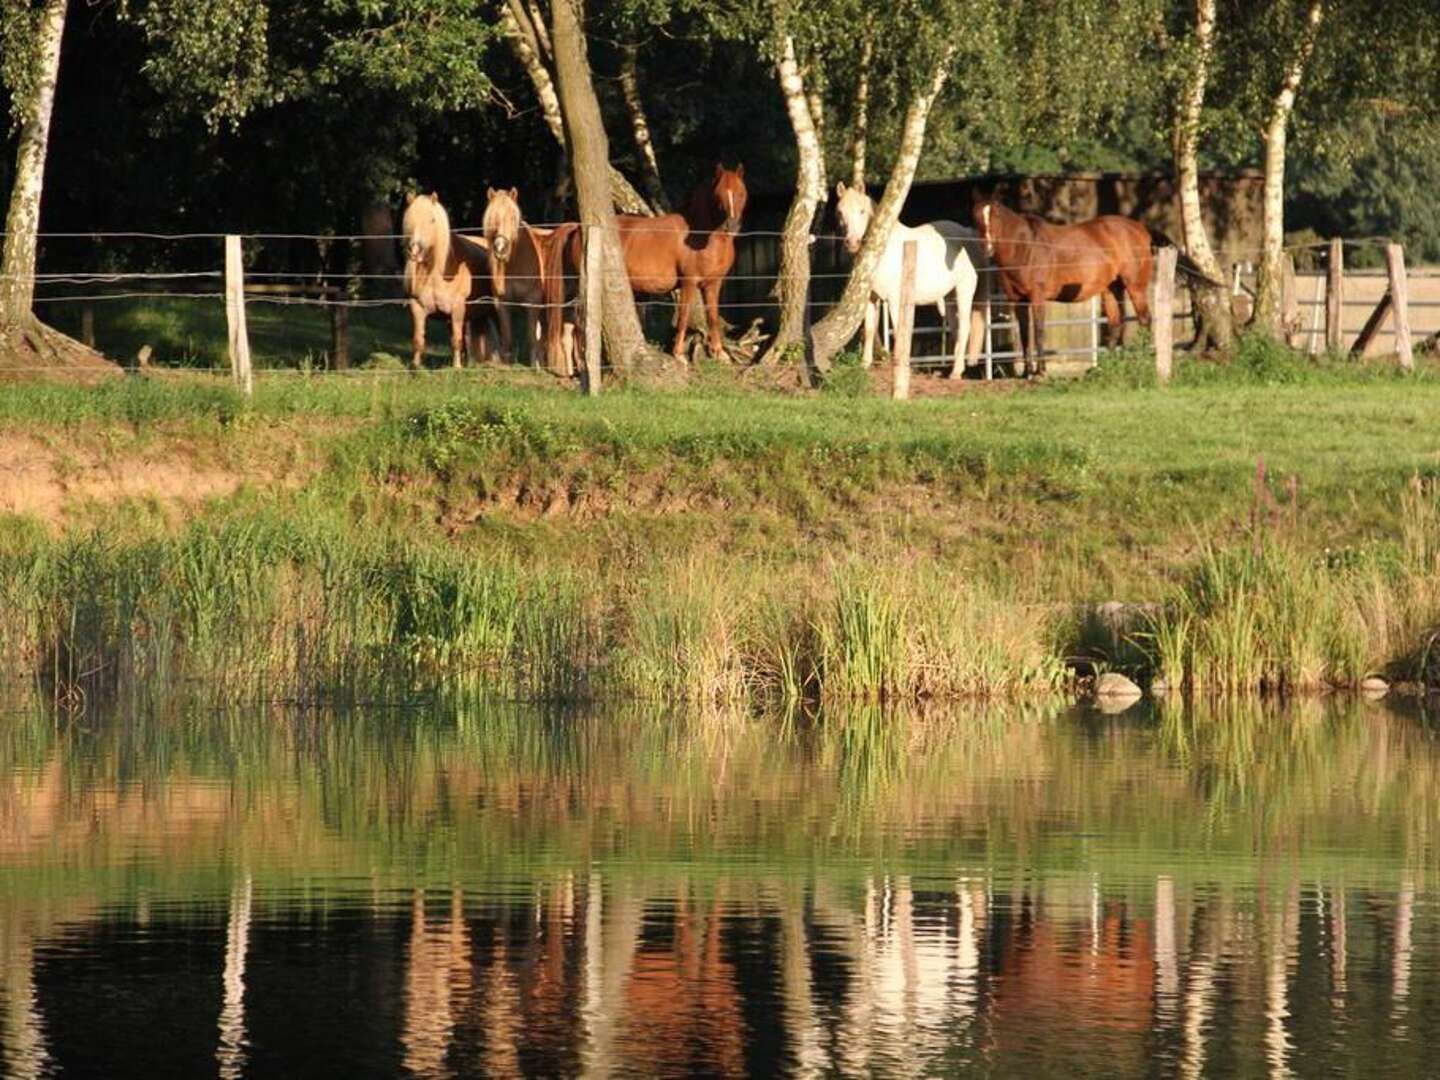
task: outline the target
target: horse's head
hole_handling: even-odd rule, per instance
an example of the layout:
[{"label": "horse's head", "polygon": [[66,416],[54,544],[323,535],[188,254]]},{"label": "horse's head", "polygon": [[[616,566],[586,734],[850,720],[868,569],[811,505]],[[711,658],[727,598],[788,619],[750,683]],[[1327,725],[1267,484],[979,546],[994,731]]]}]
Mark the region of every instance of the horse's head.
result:
[{"label": "horse's head", "polygon": [[861,189],[847,186],[843,180],[837,183],[837,216],[846,248],[852,255],[858,252],[868,229],[874,212],[873,200]]},{"label": "horse's head", "polygon": [[496,290],[503,295],[505,287],[505,268],[515,249],[522,220],[518,199],[518,190],[514,188],[497,190],[492,187],[487,189],[487,203],[482,220],[483,234],[492,254],[492,274]]},{"label": "horse's head", "polygon": [[986,255],[993,258],[995,254],[996,241],[995,237],[997,212],[995,208],[1001,205],[995,195],[982,196],[977,193],[973,201],[972,206],[976,235],[982,242]]},{"label": "horse's head", "polygon": [[723,218],[725,231],[732,233],[738,232],[748,197],[748,190],[744,182],[744,167],[742,162],[733,170],[727,169],[717,162],[712,193],[717,213]]},{"label": "horse's head", "polygon": [[402,227],[406,257],[410,263],[420,265],[431,261],[437,249],[448,244],[449,230],[448,215],[438,198],[438,193],[416,195],[412,192],[407,195]]}]

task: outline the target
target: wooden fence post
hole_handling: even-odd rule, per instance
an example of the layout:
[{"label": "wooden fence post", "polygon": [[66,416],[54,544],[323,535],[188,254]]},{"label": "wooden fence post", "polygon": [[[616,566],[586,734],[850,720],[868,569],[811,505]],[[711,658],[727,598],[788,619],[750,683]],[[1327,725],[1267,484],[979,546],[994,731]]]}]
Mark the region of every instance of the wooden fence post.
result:
[{"label": "wooden fence post", "polygon": [[245,314],[241,236],[228,234],[225,238],[225,299],[229,354],[233,375],[238,387],[246,397],[253,396],[253,377]]},{"label": "wooden fence post", "polygon": [[[984,302],[984,324],[985,380],[990,382],[993,378],[993,368],[994,346],[992,290],[994,286],[993,280],[986,290]],[[988,267],[985,272],[990,272]]]},{"label": "wooden fence post", "polygon": [[1342,240],[1337,237],[1330,241],[1326,280],[1325,308],[1326,314],[1325,346],[1328,351],[1337,352],[1343,349],[1343,272],[1344,260]]},{"label": "wooden fence post", "polygon": [[81,312],[81,340],[83,344],[91,349],[95,348],[94,317],[94,305],[88,302],[83,305]]},{"label": "wooden fence post", "polygon": [[1155,265],[1155,280],[1152,319],[1152,339],[1155,352],[1157,379],[1161,385],[1167,384],[1171,376],[1173,359],[1175,274],[1177,262],[1177,249],[1171,245],[1159,249]]},{"label": "wooden fence post", "polygon": [[335,291],[330,311],[331,317],[331,369],[338,371],[346,370],[350,367],[349,346],[349,320],[348,293],[344,288]]},{"label": "wooden fence post", "polygon": [[1408,304],[1407,277],[1402,244],[1390,243],[1386,249],[1387,268],[1392,299],[1396,351],[1402,369],[1413,370],[1414,362]]},{"label": "wooden fence post", "polygon": [[903,400],[909,397],[911,351],[914,325],[914,288],[917,253],[917,243],[911,240],[905,242],[902,249],[901,276],[899,296],[899,310],[896,315],[895,347],[893,357],[893,373],[892,396],[895,400]]},{"label": "wooden fence post", "polygon": [[588,396],[598,396],[601,391],[602,309],[602,296],[603,249],[599,225],[583,225],[583,248],[578,287],[585,363],[584,390]]}]

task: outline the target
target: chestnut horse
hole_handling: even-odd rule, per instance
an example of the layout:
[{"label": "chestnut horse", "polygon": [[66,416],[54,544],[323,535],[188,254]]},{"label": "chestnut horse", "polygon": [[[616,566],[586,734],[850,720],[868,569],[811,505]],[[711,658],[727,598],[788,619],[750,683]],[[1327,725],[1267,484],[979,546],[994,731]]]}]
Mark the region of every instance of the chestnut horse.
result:
[{"label": "chestnut horse", "polygon": [[975,201],[975,227],[1010,302],[1026,306],[1028,317],[1019,318],[1022,351],[1027,367],[1041,375],[1046,370],[1043,352],[1044,306],[1047,301],[1074,303],[1100,295],[1107,324],[1106,345],[1118,345],[1123,328],[1121,300],[1128,293],[1140,323],[1150,325],[1148,289],[1153,271],[1152,243],[1168,245],[1169,241],[1140,222],[1118,215],[1107,215],[1077,224],[1055,225],[1038,216],[1013,212],[992,195]]},{"label": "chestnut horse", "polygon": [[[673,355],[682,358],[692,303],[698,290],[704,297],[708,322],[707,343],[711,356],[722,356],[722,333],[719,306],[721,288],[735,261],[735,235],[739,229],[748,197],[742,163],[732,171],[717,163],[713,182],[700,185],[690,197],[685,215],[675,213],[660,216],[616,215],[616,222],[632,290],[660,296],[680,287]],[[571,244],[566,261],[578,263],[578,236]]]},{"label": "chestnut horse", "polygon": [[455,368],[463,367],[466,320],[471,317],[470,354],[477,363],[488,357],[488,338],[482,328],[485,307],[490,299],[491,254],[484,243],[451,233],[448,215],[435,192],[427,195],[408,194],[402,228],[407,259],[403,278],[412,318],[412,368],[419,370],[425,346],[425,325],[428,315],[441,314],[450,319],[452,358]]},{"label": "chestnut horse", "polygon": [[549,368],[559,374],[573,374],[575,363],[573,344],[575,340],[573,317],[567,317],[564,301],[574,298],[575,273],[580,261],[576,255],[566,275],[561,264],[572,237],[578,241],[579,226],[571,222],[549,229],[532,226],[523,221],[516,188],[506,190],[488,189],[483,221],[483,233],[491,253],[491,281],[496,300],[502,353],[511,360],[513,345],[509,308],[523,305],[532,350],[539,341],[540,313],[545,312],[545,346]]}]

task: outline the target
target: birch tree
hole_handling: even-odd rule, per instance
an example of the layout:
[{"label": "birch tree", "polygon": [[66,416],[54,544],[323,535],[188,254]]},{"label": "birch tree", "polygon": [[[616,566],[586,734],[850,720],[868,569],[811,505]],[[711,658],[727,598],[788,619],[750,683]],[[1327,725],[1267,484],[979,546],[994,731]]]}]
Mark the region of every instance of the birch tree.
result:
[{"label": "birch tree", "polygon": [[13,118],[19,125],[16,161],[0,270],[0,351],[17,360],[56,361],[57,335],[41,326],[33,314],[39,223],[46,160],[68,0],[46,0],[37,7],[24,0],[8,0],[3,10],[4,77],[11,94]]}]

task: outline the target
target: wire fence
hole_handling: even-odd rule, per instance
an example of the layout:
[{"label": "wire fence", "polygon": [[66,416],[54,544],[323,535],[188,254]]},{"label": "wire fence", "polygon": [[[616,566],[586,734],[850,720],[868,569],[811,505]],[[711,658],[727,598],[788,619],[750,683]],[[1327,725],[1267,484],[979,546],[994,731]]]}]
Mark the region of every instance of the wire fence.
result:
[{"label": "wire fence", "polygon": [[[134,352],[141,344],[154,345],[157,362],[223,368],[226,339],[222,324],[225,275],[214,243],[225,239],[223,232],[49,232],[39,236],[45,270],[35,276],[35,300],[53,321],[116,356]],[[244,303],[265,310],[315,309],[329,314],[331,325],[276,322],[261,315],[251,329],[262,366],[337,366],[337,318],[350,321],[344,330],[359,355],[409,354],[410,331],[400,233],[314,234],[277,232],[242,235],[251,265],[246,266]],[[781,230],[747,230],[728,234],[735,244],[735,264],[724,280],[720,309],[723,320],[742,329],[758,320],[773,325],[778,312]],[[1018,326],[1030,304],[1006,297],[995,268],[986,266],[976,302],[987,310],[983,356],[998,363],[1020,357]],[[1098,302],[1079,305],[1046,303],[1047,354],[1097,358],[1104,325]],[[810,316],[817,320],[838,300],[851,276],[844,232],[821,231],[811,236]],[[948,364],[955,331],[932,306],[921,305],[915,314],[916,367]],[[636,296],[648,337],[664,342],[673,334],[677,301],[673,293]],[[1417,314],[1417,333],[1433,334],[1428,313],[1440,309],[1440,271],[1413,269],[1411,307]],[[1325,308],[1322,273],[1297,272],[1298,309],[1313,316],[1301,332],[1310,348],[1322,336],[1314,315]],[[1376,307],[1367,279],[1384,291],[1384,271],[1346,270],[1346,280],[1355,283],[1343,306],[1352,313]],[[546,304],[526,297],[538,291],[536,275],[508,274],[518,297],[506,300],[506,307],[535,312]],[[380,269],[361,262],[364,245],[388,249],[393,261]],[[1329,241],[1284,244],[1286,254],[1317,253],[1323,263]],[[1345,238],[1345,250],[1382,247],[1388,238]],[[1264,250],[1225,251],[1229,261],[1260,260]],[[1021,238],[1023,248],[1064,250],[1068,245]],[[577,307],[572,275],[568,274],[564,308]],[[1192,315],[1184,309],[1175,313],[1181,336]],[[640,224],[632,232],[673,232],[673,228]],[[1248,288],[1252,273],[1235,275],[1235,289]],[[174,310],[185,306],[207,309],[205,316]],[[472,238],[483,234],[477,227],[454,230]],[[1124,322],[1136,322],[1133,306],[1127,305]],[[1064,259],[1050,262],[1057,270],[1069,265]],[[294,244],[311,250],[299,259]],[[521,351],[531,351],[523,333]]]}]

